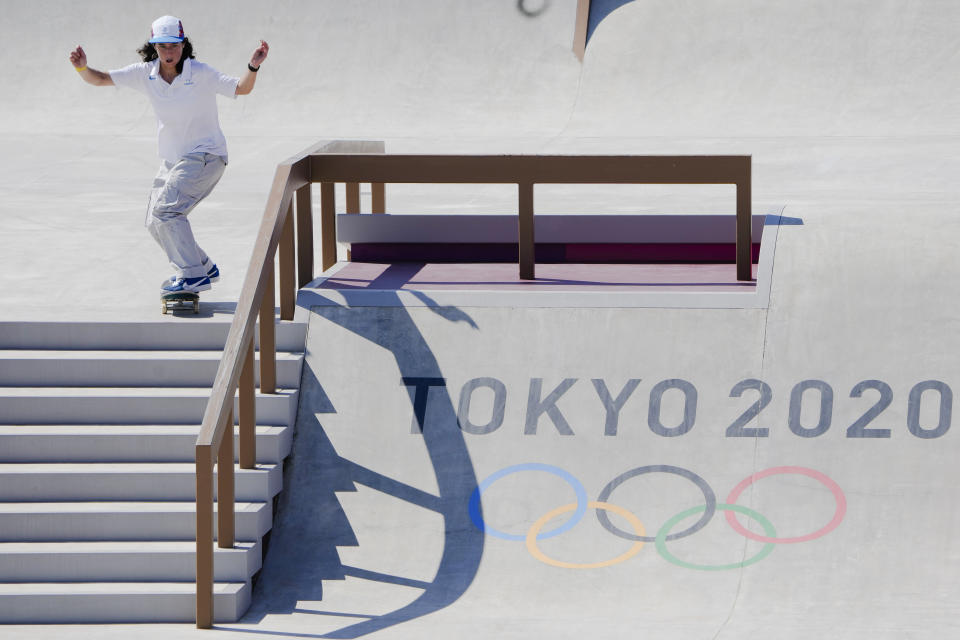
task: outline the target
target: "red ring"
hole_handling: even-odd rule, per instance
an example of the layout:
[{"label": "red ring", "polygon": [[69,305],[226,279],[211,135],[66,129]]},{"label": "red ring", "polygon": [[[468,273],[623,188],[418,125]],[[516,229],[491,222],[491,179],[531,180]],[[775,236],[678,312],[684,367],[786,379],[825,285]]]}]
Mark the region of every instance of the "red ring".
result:
[{"label": "red ring", "polygon": [[804,475],[818,480],[831,491],[836,502],[836,510],[832,520],[820,529],[809,534],[801,536],[785,538],[769,537],[753,533],[748,530],[739,523],[733,511],[726,511],[725,516],[727,521],[734,530],[748,538],[759,542],[785,544],[804,542],[812,540],[823,536],[837,528],[845,515],[847,507],[845,495],[837,483],[823,473],[809,468],[796,466],[782,466],[768,469],[753,474],[742,481],[732,490],[726,499],[726,504],[735,504],[743,490],[754,482],[768,476],[782,474],[795,474]]}]

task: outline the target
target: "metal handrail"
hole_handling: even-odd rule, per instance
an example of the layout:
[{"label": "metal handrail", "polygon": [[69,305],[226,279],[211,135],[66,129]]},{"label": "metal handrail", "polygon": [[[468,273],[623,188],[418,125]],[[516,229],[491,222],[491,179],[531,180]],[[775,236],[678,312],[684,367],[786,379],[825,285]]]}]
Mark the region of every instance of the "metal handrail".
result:
[{"label": "metal handrail", "polygon": [[277,168],[254,249],[196,444],[197,552],[196,625],[202,629],[213,625],[213,553],[213,472],[217,465],[217,545],[223,549],[234,546],[234,439],[225,432],[234,425],[234,398],[239,388],[238,421],[240,426],[239,459],[241,468],[255,467],[254,325],[259,317],[261,393],[276,392],[274,259],[279,260],[280,320],[293,320],[296,290],[312,280],[313,260],[312,183],[321,183],[320,227],[322,272],[336,264],[335,183],[346,183],[347,213],[359,212],[359,183],[372,183],[372,212],[384,212],[384,183],[512,183],[518,186],[519,271],[521,279],[534,279],[534,184],[736,184],[736,259],[738,280],[751,280],[751,156],[503,156],[383,155],[383,142],[336,141],[322,142],[281,163]]}]

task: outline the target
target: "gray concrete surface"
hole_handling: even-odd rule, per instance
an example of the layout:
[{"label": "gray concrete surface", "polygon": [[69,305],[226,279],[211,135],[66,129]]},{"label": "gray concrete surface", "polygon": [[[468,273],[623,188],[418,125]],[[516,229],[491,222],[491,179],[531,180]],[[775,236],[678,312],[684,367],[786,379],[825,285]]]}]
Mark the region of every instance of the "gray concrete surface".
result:
[{"label": "gray concrete surface", "polygon": [[[569,51],[575,3],[555,1],[537,19],[522,16],[513,2],[423,2],[415,8],[397,1],[319,2],[263,6],[256,3],[141,3],[135,12],[118,0],[98,0],[79,13],[50,0],[7,7],[10,46],[20,52],[17,81],[0,106],[0,130],[5,148],[0,183],[4,196],[0,231],[4,319],[57,318],[64,308],[95,318],[142,315],[152,320],[156,285],[168,275],[166,261],[140,226],[147,190],[156,166],[153,115],[139,94],[90,87],[77,80],[64,53],[82,42],[93,65],[108,68],[130,63],[153,14],[172,10],[184,18],[202,60],[238,74],[259,36],[275,43],[254,95],[220,103],[232,163],[218,189],[193,216],[197,234],[226,275],[207,300],[235,301],[275,162],[323,138],[385,139],[393,152],[750,153],[755,157],[755,206],[800,206],[810,202],[951,201],[955,171],[956,91],[947,76],[958,55],[947,26],[956,8],[948,2],[823,3],[745,2],[732,9],[720,3],[636,2],[625,4],[599,25],[582,66]],[[696,188],[681,191],[647,188],[637,198],[610,188],[544,196],[553,209],[570,210],[577,202],[604,213],[626,210],[723,212],[728,194]],[[396,186],[388,194],[391,210],[419,212],[461,210],[502,212],[516,206],[495,188],[466,191]],[[122,307],[102,298],[103,288],[124,293]],[[107,288],[95,280],[109,274]]]},{"label": "gray concrete surface", "polygon": [[[6,627],[4,637],[322,637],[522,637],[803,638],[813,635],[850,639],[950,637],[957,634],[956,433],[934,431],[946,423],[947,387],[957,390],[958,176],[957,4],[947,0],[745,1],[642,0],[618,8],[595,30],[582,65],[570,53],[574,2],[554,0],[538,19],[525,18],[511,1],[207,3],[98,1],[79,7],[43,0],[5,7],[8,43],[20,72],[0,106],[0,277],[3,319],[161,319],[155,310],[155,285],[167,275],[163,259],[141,226],[143,204],[155,164],[152,116],[138,96],[82,86],[65,59],[70,48],[83,43],[95,68],[131,62],[151,19],[164,12],[180,13],[203,61],[238,72],[260,36],[272,43],[254,95],[221,106],[232,162],[218,190],[193,215],[198,235],[227,274],[207,300],[235,301],[275,162],[320,138],[386,139],[388,151],[571,153],[751,153],[754,158],[754,209],[775,206],[804,223],[779,230],[768,307],[747,309],[542,309],[484,305],[322,308],[310,317],[310,371],[281,520],[250,619],[228,631],[198,632],[187,626]],[[524,462],[555,465],[580,480],[590,501],[613,479],[635,467],[668,464],[698,473],[723,502],[739,481],[765,469],[799,466],[825,473],[843,493],[847,511],[837,528],[814,540],[780,545],[755,565],[723,571],[700,571],[671,564],[651,543],[616,566],[580,570],[550,566],[530,554],[525,543],[480,533],[465,510],[473,487],[492,474]],[[758,480],[737,500],[773,522],[778,536],[804,536],[831,522],[837,497],[815,478],[789,473]],[[483,493],[483,516],[498,529],[521,535],[548,512],[575,500],[560,476],[529,470],[499,479]],[[628,480],[609,499],[635,513],[649,533],[702,499],[687,478],[661,473]],[[665,548],[689,562],[734,564],[764,549],[728,528],[719,512],[704,529]],[[604,529],[590,510],[580,526],[539,545],[551,557],[585,563],[615,557],[632,546]],[[462,388],[475,378],[497,379],[506,391],[503,426],[484,436],[454,429]],[[396,187],[387,202],[409,212],[498,209],[498,192],[461,193]],[[644,211],[711,211],[729,196],[708,191],[645,191]],[[663,380],[684,380],[697,390],[697,414],[689,433],[667,438],[649,429],[651,400],[660,394],[660,423],[669,430],[684,424],[681,390],[653,391]],[[432,390],[424,435],[410,433],[413,401],[401,376],[445,377],[448,391]],[[574,435],[564,435],[545,406],[535,434],[525,435],[531,389],[543,398],[567,379],[578,379],[556,404]],[[746,428],[768,428],[767,437],[728,437],[727,428],[763,393],[756,379],[768,385],[771,401]],[[610,418],[591,379],[603,380],[612,399],[634,378],[641,379],[620,412],[617,436],[604,436]],[[480,385],[466,417],[481,427],[496,411],[493,391]],[[617,212],[634,194],[578,194],[578,201]],[[831,405],[830,428],[815,436],[821,408]],[[878,401],[882,410],[864,429],[853,427]]]}]

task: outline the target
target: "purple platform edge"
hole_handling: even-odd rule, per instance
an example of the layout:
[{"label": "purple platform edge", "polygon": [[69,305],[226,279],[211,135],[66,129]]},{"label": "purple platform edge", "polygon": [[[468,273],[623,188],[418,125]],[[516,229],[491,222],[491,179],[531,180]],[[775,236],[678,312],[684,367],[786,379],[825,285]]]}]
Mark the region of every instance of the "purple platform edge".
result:
[{"label": "purple platform edge", "polygon": [[[539,263],[550,264],[579,263],[688,264],[735,263],[735,243],[538,243],[535,247],[535,260]],[[461,262],[482,263],[518,262],[518,246],[512,243],[351,243],[351,261],[379,263],[412,262],[455,263]],[[752,243],[752,263],[759,261],[760,243]]]}]

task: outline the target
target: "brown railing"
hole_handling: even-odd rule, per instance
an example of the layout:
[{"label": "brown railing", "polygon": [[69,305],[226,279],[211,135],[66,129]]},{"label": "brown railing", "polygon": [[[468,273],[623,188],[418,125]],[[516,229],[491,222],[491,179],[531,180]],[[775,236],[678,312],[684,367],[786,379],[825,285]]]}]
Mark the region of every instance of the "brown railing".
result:
[{"label": "brown railing", "polygon": [[521,279],[533,279],[535,275],[534,254],[534,184],[731,184],[736,186],[736,260],[738,280],[751,280],[751,156],[438,156],[416,155],[351,155],[324,154],[312,156],[311,179],[322,184],[322,210],[325,217],[321,230],[325,243],[335,243],[335,218],[333,212],[334,182],[413,183],[487,183],[516,184],[518,188],[519,271]]},{"label": "brown railing", "polygon": [[[234,545],[233,438],[224,434],[233,424],[233,400],[239,388],[239,457],[241,469],[255,465],[254,325],[259,315],[261,393],[275,393],[275,330],[274,256],[279,260],[280,320],[293,320],[296,290],[312,280],[314,250],[310,184],[320,182],[321,271],[325,271],[336,263],[335,183],[346,183],[346,212],[359,213],[359,183],[372,183],[372,211],[384,212],[384,183],[484,183],[517,184],[518,193],[519,278],[535,278],[534,184],[736,184],[736,264],[738,280],[751,280],[751,158],[747,156],[479,156],[383,155],[383,142],[329,142],[318,145],[278,165],[262,222],[196,446],[197,484],[197,627],[210,627],[213,620],[213,470],[216,463],[218,496],[217,545],[228,549]],[[294,231],[294,201],[296,205],[296,235]],[[296,261],[300,277],[293,276]]]},{"label": "brown railing", "polygon": [[[280,320],[293,320],[296,290],[313,279],[313,244],[311,188],[311,158],[326,152],[383,153],[383,142],[334,141],[321,143],[283,162],[277,167],[249,267],[247,271],[195,448],[196,472],[196,625],[208,629],[213,623],[214,549],[214,508],[213,475],[215,464],[217,471],[217,545],[222,548],[234,547],[234,399],[239,390],[237,413],[239,425],[239,466],[252,469],[256,463],[255,426],[254,327],[259,317],[260,388],[262,393],[276,393],[275,287],[274,258],[279,257]],[[336,263],[336,245],[334,241],[322,245],[322,259],[325,266]],[[359,184],[349,184],[347,188],[349,207],[359,209]],[[374,209],[383,211],[383,185],[373,185]],[[296,214],[296,248],[294,232],[294,202]],[[295,278],[295,261],[299,276]]]}]

